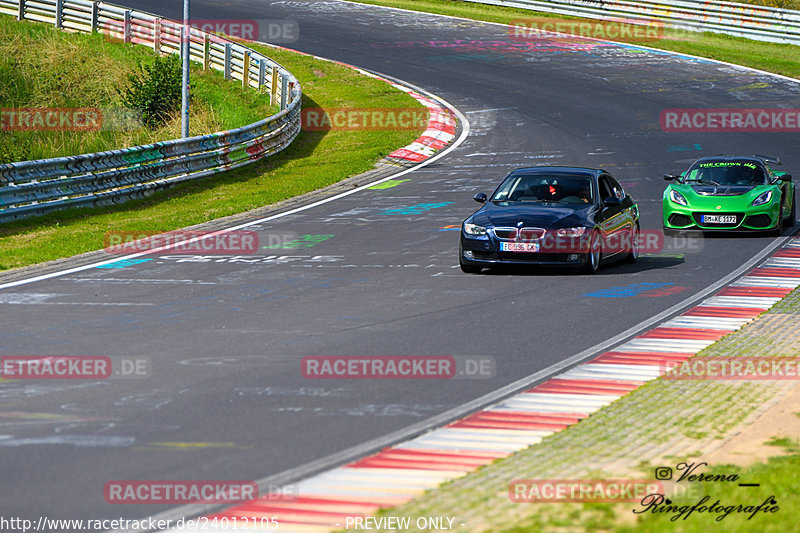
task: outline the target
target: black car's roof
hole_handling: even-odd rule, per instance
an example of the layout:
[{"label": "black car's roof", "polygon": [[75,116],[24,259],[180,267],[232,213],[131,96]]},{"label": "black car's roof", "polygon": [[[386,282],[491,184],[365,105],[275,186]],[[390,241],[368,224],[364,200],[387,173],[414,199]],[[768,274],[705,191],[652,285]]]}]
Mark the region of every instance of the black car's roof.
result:
[{"label": "black car's roof", "polygon": [[583,167],[551,166],[537,166],[531,167],[519,168],[513,171],[508,175],[516,175],[523,174],[527,175],[534,174],[584,174],[588,176],[598,176],[606,171],[599,169]]}]

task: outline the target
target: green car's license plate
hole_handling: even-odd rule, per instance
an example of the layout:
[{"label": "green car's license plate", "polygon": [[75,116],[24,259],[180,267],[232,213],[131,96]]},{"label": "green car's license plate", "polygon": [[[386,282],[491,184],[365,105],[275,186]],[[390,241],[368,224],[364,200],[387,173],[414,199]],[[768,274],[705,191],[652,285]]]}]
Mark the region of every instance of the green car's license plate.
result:
[{"label": "green car's license plate", "polygon": [[736,215],[701,215],[701,223],[714,224],[727,224],[736,223]]}]

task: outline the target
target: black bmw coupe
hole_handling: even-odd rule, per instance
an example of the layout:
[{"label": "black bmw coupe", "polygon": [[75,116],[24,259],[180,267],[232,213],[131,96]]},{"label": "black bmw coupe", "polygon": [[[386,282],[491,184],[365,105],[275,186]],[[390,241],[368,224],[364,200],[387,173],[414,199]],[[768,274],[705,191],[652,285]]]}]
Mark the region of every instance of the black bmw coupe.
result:
[{"label": "black bmw coupe", "polygon": [[463,272],[478,273],[484,268],[505,264],[564,265],[577,267],[588,273],[595,273],[603,261],[612,258],[624,258],[634,263],[639,258],[639,215],[636,203],[609,173],[601,169],[546,166],[516,169],[508,175],[489,198],[483,193],[475,194],[474,199],[484,205],[462,223],[458,261]]}]

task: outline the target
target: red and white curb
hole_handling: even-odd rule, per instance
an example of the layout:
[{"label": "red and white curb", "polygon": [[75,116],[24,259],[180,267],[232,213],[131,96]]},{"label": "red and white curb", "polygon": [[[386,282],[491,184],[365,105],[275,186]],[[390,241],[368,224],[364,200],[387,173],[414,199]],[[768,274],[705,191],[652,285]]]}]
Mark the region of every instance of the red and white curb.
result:
[{"label": "red and white curb", "polygon": [[293,486],[292,497],[266,495],[256,501],[234,506],[209,517],[207,529],[226,529],[219,524],[243,518],[275,517],[280,532],[313,533],[342,529],[356,517],[370,516],[380,509],[401,505],[440,485],[539,442],[546,436],[567,428],[647,382],[664,374],[669,366],[683,361],[748,323],[779,301],[800,284],[800,238],[795,237],[759,266],[694,307],[619,346],[521,393],[437,429],[369,456],[304,480]]},{"label": "red and white curb", "polygon": [[427,160],[456,139],[457,118],[451,110],[435,101],[431,98],[423,95],[406,86],[355,66],[342,62],[318,56],[272,44],[242,39],[243,40],[315,58],[319,60],[334,63],[355,70],[363,75],[380,80],[407,94],[429,109],[429,118],[427,128],[417,139],[407,146],[397,149],[384,158],[393,163],[406,165],[419,163]]},{"label": "red and white curb", "polygon": [[395,87],[407,93],[423,105],[427,107],[429,112],[429,121],[426,130],[412,143],[389,154],[386,158],[401,163],[416,163],[424,161],[449,144],[455,139],[457,120],[451,111],[432,100],[408,88],[388,80],[383,80]]}]

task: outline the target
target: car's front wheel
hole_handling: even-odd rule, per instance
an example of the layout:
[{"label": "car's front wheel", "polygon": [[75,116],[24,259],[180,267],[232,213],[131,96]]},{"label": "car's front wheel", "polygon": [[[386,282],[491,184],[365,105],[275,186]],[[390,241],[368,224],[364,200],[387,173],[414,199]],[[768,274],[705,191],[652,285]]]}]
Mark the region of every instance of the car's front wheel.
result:
[{"label": "car's front wheel", "polygon": [[770,231],[770,235],[776,237],[781,236],[784,226],[784,218],[783,203],[783,199],[781,199],[779,213],[777,219],[777,223],[774,229]]},{"label": "car's front wheel", "polygon": [[639,258],[640,249],[639,248],[639,224],[634,224],[631,235],[630,248],[629,253],[625,260],[630,263],[634,263],[638,262]]},{"label": "car's front wheel", "polygon": [[588,253],[585,254],[583,272],[589,274],[593,274],[597,272],[600,266],[601,248],[601,241],[600,232],[595,230],[590,236]]}]

